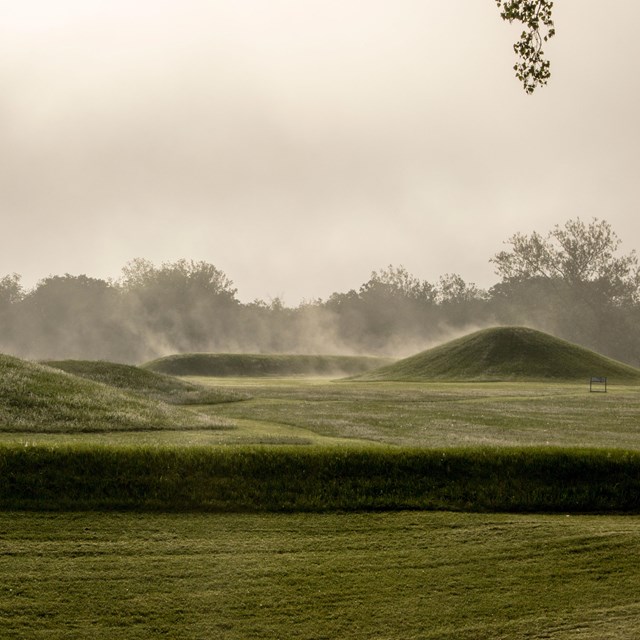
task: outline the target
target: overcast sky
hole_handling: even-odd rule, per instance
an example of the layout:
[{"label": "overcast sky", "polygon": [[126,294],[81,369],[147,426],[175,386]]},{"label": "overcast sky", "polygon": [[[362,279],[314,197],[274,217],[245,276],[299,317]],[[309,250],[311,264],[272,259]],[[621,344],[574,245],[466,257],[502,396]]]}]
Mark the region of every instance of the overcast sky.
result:
[{"label": "overcast sky", "polygon": [[512,72],[517,28],[503,23],[492,0],[0,0],[0,213],[2,224],[0,276],[17,271],[28,287],[47,275],[69,273],[116,279],[125,262],[140,256],[158,263],[185,258],[211,262],[233,279],[241,301],[282,296],[289,305],[357,287],[374,271],[393,263],[430,282],[451,271],[485,288],[498,281],[488,261],[514,232],[546,231],[570,218],[606,218],[623,241],[623,250],[639,249],[640,121],[639,0],[563,0],[555,6],[556,37],[545,47],[553,65],[550,84],[527,97]]}]

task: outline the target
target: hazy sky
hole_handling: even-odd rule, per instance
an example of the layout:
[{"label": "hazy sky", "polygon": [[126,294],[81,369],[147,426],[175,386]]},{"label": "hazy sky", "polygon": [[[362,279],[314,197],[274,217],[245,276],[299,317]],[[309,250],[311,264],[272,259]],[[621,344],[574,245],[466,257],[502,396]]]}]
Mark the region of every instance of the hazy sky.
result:
[{"label": "hazy sky", "polygon": [[432,281],[448,271],[485,287],[498,281],[488,260],[514,232],[546,231],[570,218],[605,218],[615,227],[625,250],[640,249],[638,209],[640,177],[639,0],[561,0],[555,6],[556,36],[545,48],[553,63],[551,84],[527,97],[513,75],[515,28],[503,23],[492,0],[0,0],[0,213],[2,220],[0,276],[17,271],[28,287],[49,274],[73,273],[114,279],[128,260],[141,256],[158,263],[183,257],[212,262],[235,282],[241,300],[283,296],[288,305],[360,286],[374,269],[401,264],[418,277]]}]

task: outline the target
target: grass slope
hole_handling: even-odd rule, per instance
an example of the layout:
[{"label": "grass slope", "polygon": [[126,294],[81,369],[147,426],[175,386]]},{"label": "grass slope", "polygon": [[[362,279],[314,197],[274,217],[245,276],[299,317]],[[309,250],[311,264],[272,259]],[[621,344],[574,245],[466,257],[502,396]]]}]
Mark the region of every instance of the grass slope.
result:
[{"label": "grass slope", "polygon": [[171,406],[163,402],[131,394],[97,382],[77,377],[53,368],[0,354],[0,432],[45,433],[64,433],[101,431],[192,428],[206,429],[228,423],[222,420],[197,414],[187,409]]},{"label": "grass slope", "polygon": [[132,392],[173,404],[214,404],[237,401],[247,397],[240,394],[210,387],[206,388],[196,384],[157,372],[129,365],[102,361],[71,360],[47,361],[42,363],[70,374],[105,384],[126,391]]},{"label": "grass slope", "polygon": [[434,380],[471,381],[564,380],[588,380],[592,376],[606,376],[612,382],[631,384],[640,383],[640,370],[539,331],[522,327],[497,327],[479,331],[438,346],[392,364],[362,375],[356,379],[366,381],[411,381]]},{"label": "grass slope", "polygon": [[356,375],[389,364],[393,360],[386,358],[363,356],[284,355],[268,354],[218,354],[196,353],[194,354],[178,354],[157,359],[142,365],[144,369],[172,375],[228,377],[245,376],[249,377],[272,376],[335,376]]}]

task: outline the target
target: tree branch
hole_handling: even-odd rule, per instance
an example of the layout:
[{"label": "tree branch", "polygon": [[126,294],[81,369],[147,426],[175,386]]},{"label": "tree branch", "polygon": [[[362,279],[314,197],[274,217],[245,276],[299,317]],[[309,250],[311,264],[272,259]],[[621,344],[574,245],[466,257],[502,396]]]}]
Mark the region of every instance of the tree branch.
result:
[{"label": "tree branch", "polygon": [[532,94],[538,86],[546,85],[550,75],[550,62],[544,58],[544,52],[541,46],[556,34],[552,17],[553,0],[496,0],[496,4],[501,11],[501,17],[510,23],[517,21],[526,27],[513,47],[519,59],[513,67],[527,94]]}]

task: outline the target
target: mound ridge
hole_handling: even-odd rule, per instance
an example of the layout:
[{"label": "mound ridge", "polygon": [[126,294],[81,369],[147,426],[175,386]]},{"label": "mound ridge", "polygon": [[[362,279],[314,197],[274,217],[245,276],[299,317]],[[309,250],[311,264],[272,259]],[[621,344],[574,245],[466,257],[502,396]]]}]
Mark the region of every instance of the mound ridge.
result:
[{"label": "mound ridge", "polygon": [[152,371],[179,376],[243,377],[280,376],[335,376],[356,375],[389,364],[393,360],[386,358],[363,356],[300,355],[274,354],[238,354],[216,353],[173,354],[150,362],[141,366]]},{"label": "mound ridge", "polygon": [[216,420],[181,407],[176,407],[160,401],[132,394],[101,383],[86,379],[40,364],[0,354],[0,431],[11,432],[53,433],[94,432],[191,428],[205,429],[218,427]]},{"label": "mound ridge", "polygon": [[613,382],[626,383],[640,383],[640,370],[604,356],[580,346],[539,331],[523,327],[496,327],[478,331],[438,346],[352,379],[367,381],[421,381],[425,380],[478,381],[557,380],[588,380],[592,376],[605,376]]},{"label": "mound ridge", "polygon": [[103,361],[75,360],[62,360],[60,361],[44,361],[43,364],[66,372],[76,376],[103,383],[122,390],[139,394],[173,404],[213,404],[236,401],[243,399],[241,395],[233,392],[204,387],[172,376],[130,365]]}]

